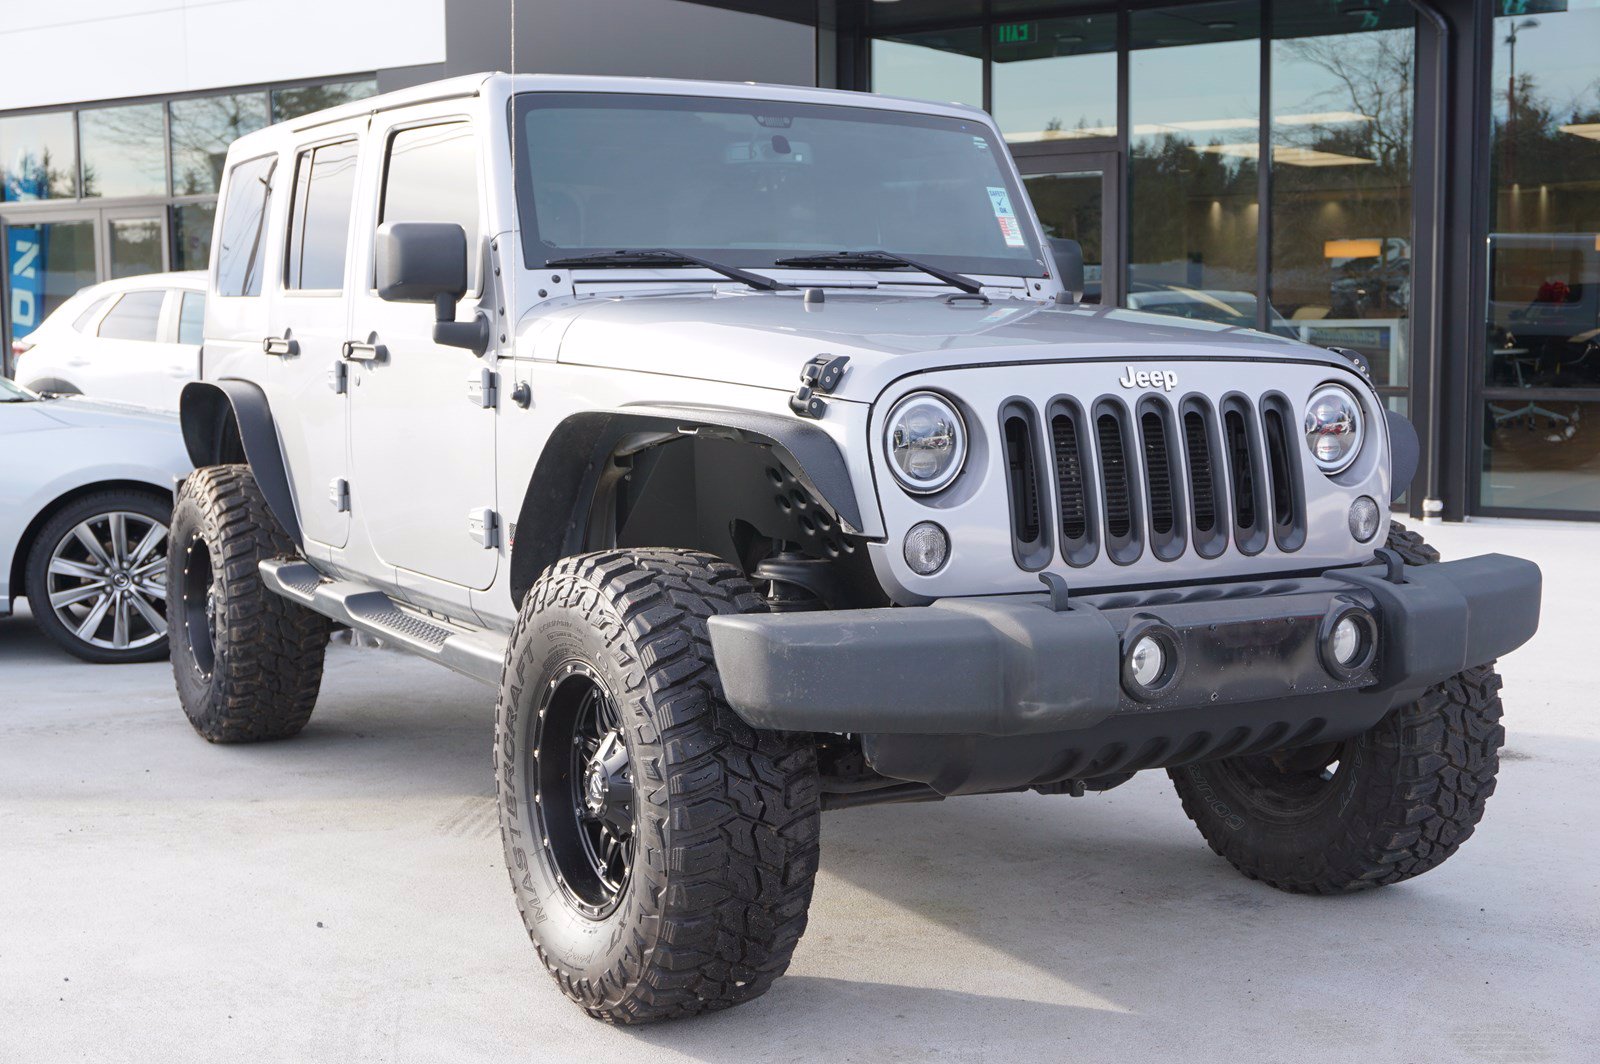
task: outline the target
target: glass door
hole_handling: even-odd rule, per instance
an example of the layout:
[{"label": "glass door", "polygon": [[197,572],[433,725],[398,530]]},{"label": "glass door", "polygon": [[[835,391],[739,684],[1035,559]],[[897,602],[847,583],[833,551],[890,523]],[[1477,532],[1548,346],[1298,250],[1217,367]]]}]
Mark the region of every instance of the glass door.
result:
[{"label": "glass door", "polygon": [[1115,306],[1122,300],[1122,269],[1116,228],[1119,217],[1120,180],[1117,154],[1113,152],[1085,152],[1037,151],[1033,145],[1014,145],[1014,151],[1028,193],[1048,237],[1073,239],[1082,246],[1085,269],[1085,303]]},{"label": "glass door", "polygon": [[119,211],[107,210],[102,212],[105,246],[105,272],[102,279],[113,279],[165,271],[167,267],[166,211],[162,208],[131,208]]},{"label": "glass door", "polygon": [[4,246],[6,343],[3,350],[5,375],[10,376],[15,352],[44,319],[78,290],[99,280],[100,273],[97,234],[98,219],[95,213],[68,215],[52,212],[30,212],[25,216],[0,216],[0,236]]}]

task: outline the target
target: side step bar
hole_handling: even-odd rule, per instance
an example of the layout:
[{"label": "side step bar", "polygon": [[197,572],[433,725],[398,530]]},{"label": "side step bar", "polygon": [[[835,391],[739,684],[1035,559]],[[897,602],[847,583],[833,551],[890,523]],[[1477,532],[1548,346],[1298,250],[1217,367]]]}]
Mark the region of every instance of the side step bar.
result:
[{"label": "side step bar", "polygon": [[264,583],[275,593],[350,627],[378,637],[386,643],[433,660],[467,676],[496,686],[500,683],[507,638],[498,633],[464,628],[405,608],[384,593],[360,582],[326,578],[303,561],[269,558],[258,565]]}]

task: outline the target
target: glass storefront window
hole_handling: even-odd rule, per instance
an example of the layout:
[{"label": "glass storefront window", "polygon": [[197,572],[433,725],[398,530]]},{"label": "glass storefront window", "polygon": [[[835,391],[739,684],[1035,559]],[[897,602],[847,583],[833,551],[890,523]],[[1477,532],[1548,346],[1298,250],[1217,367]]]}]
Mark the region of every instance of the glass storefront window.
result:
[{"label": "glass storefront window", "polygon": [[875,38],[871,43],[871,69],[872,91],[892,95],[983,106],[982,29],[975,27]]},{"label": "glass storefront window", "polygon": [[177,196],[213,194],[217,191],[228,146],[240,136],[268,125],[267,96],[261,93],[219,95],[172,101],[170,129],[172,172],[172,193]]},{"label": "glass storefront window", "polygon": [[1135,11],[1130,14],[1130,261],[1127,305],[1149,311],[1204,317],[1252,328],[1256,319],[1260,78],[1259,3],[1240,0],[1225,2]]},{"label": "glass storefront window", "polygon": [[278,89],[271,92],[272,122],[280,122],[348,102],[376,95],[378,91],[377,79],[369,78],[320,85]]},{"label": "glass storefront window", "polygon": [[996,23],[992,28],[991,109],[1008,141],[1019,142],[1114,138],[1117,134],[1117,100],[1116,15],[1107,14],[1082,17]]},{"label": "glass storefront window", "polygon": [[108,272],[112,279],[161,272],[163,268],[163,251],[162,247],[163,227],[160,218],[118,218],[107,221]]},{"label": "glass storefront window", "polygon": [[184,204],[173,209],[173,223],[172,269],[176,271],[193,270],[204,270],[208,268],[212,234],[216,210],[215,203]]},{"label": "glass storefront window", "polygon": [[1488,246],[1487,357],[1482,371],[1485,398],[1480,502],[1483,507],[1600,513],[1600,179],[1600,78],[1596,77],[1594,42],[1600,39],[1600,4],[1519,5],[1516,13],[1496,18],[1493,27],[1494,64],[1490,170],[1492,192]]},{"label": "glass storefront window", "polygon": [[[52,312],[80,289],[96,282],[95,222],[90,219],[32,224],[12,224],[5,227],[6,261],[10,264],[8,292],[12,339],[25,338]],[[21,263],[29,264],[27,269],[16,268]]]},{"label": "glass storefront window", "polygon": [[1411,296],[1411,150],[1414,103],[1414,13],[1405,5],[1391,5],[1357,21],[1327,4],[1278,5],[1274,8],[1271,80],[1272,193],[1270,291],[1273,310],[1288,319],[1296,335],[1310,343],[1351,348],[1367,358],[1379,388],[1409,385],[1409,320]]},{"label": "glass storefront window", "polygon": [[77,156],[72,114],[65,112],[20,116],[0,119],[0,200],[12,202],[45,199],[71,198],[77,195]]},{"label": "glass storefront window", "polygon": [[83,162],[83,197],[163,196],[167,194],[165,138],[165,107],[158,103],[79,111],[80,143]]}]

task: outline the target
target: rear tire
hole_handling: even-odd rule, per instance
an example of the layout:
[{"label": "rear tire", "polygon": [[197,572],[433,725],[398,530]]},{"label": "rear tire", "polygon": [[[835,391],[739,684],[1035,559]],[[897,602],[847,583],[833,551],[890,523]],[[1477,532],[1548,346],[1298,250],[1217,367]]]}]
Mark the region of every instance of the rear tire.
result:
[{"label": "rear tire", "polygon": [[[1369,731],[1345,742],[1181,766],[1168,771],[1185,809],[1213,850],[1249,877],[1289,892],[1330,894],[1354,891],[1404,881],[1442,864],[1472,834],[1495,787],[1499,750],[1504,740],[1499,676],[1491,664],[1468,669],[1426,691],[1417,701],[1395,709]],[[1440,556],[1417,535],[1394,522],[1387,544],[1413,566],[1437,562]]]},{"label": "rear tire", "polygon": [[331,625],[327,619],[273,593],[260,581],[259,561],[296,555],[296,547],[271,514],[247,465],[225,465],[199,469],[186,480],[174,507],[168,567],[171,660],[180,701],[195,731],[212,743],[238,743],[287,738],[299,732],[309,720],[317,697]]},{"label": "rear tire", "polygon": [[785,969],[805,926],[818,859],[819,788],[812,737],[751,729],[725,705],[705,625],[715,614],[757,611],[762,603],[739,570],[709,555],[677,550],[617,550],[565,559],[548,570],[530,591],[510,642],[497,711],[494,759],[507,864],[523,921],[540,958],[564,994],[602,1021],[631,1024],[686,1017],[758,998]]}]

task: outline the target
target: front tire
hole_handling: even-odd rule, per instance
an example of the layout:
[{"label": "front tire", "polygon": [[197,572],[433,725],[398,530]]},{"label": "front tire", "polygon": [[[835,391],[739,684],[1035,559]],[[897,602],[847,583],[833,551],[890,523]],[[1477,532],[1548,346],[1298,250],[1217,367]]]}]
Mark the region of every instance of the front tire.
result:
[{"label": "front tire", "polygon": [[599,1020],[630,1024],[685,1017],[757,998],[785,971],[805,925],[818,859],[819,789],[811,737],[751,729],[725,705],[705,625],[713,614],[758,611],[760,600],[738,569],[706,554],[675,550],[617,550],[567,559],[549,569],[529,593],[510,642],[497,711],[494,757],[504,846],[519,910],[537,953],[563,992]]},{"label": "front tire", "polygon": [[184,484],[174,505],[167,573],[171,620],[169,631],[172,665],[180,701],[195,731],[212,743],[241,743],[287,738],[297,734],[310,718],[317,697],[331,625],[326,618],[271,592],[261,581],[258,565],[262,559],[293,556],[297,549],[271,513],[247,465],[225,465],[198,469]]},{"label": "front tire", "polygon": [[[1472,834],[1495,787],[1499,752],[1504,740],[1499,676],[1491,664],[1468,669],[1431,688],[1413,703],[1395,709],[1369,731],[1344,742],[1187,765],[1168,770],[1185,810],[1213,850],[1246,875],[1289,892],[1328,894],[1349,892],[1404,881],[1442,864]],[[1440,556],[1419,537],[1395,522],[1387,543],[1410,565],[1432,564]]]}]

